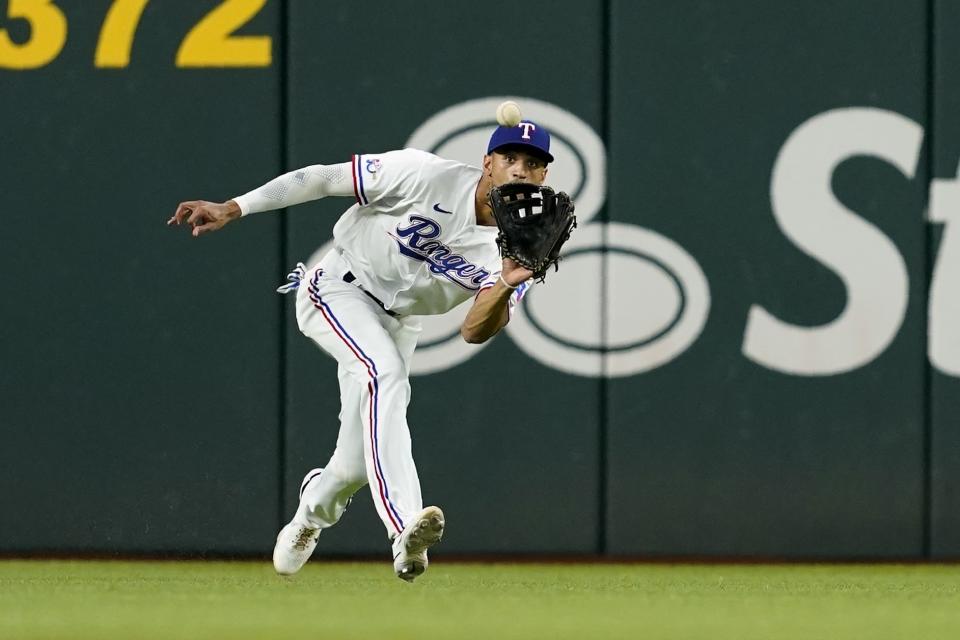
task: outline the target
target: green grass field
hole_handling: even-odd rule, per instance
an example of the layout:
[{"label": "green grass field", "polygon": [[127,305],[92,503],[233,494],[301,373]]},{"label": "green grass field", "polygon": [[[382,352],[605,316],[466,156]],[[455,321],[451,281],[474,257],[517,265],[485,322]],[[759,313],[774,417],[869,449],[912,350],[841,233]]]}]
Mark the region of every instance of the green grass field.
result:
[{"label": "green grass field", "polygon": [[948,640],[960,639],[960,566],[778,565],[455,564],[440,559],[413,585],[395,579],[389,563],[327,563],[316,559],[294,578],[278,578],[268,562],[0,561],[0,637],[4,640],[42,638],[98,639],[258,638],[547,638],[551,640],[603,638],[659,639]]}]

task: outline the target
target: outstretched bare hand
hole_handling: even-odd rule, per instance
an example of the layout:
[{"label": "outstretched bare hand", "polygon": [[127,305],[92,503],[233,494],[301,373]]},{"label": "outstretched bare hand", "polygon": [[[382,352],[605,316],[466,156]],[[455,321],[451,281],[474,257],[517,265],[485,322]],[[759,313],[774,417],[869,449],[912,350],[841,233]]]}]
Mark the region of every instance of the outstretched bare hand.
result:
[{"label": "outstretched bare hand", "polygon": [[224,203],[216,203],[205,201],[188,201],[180,203],[174,215],[167,221],[168,225],[180,225],[183,221],[193,226],[192,235],[196,237],[206,232],[218,230],[234,219],[238,218],[241,214],[239,206],[235,201],[231,200]]}]

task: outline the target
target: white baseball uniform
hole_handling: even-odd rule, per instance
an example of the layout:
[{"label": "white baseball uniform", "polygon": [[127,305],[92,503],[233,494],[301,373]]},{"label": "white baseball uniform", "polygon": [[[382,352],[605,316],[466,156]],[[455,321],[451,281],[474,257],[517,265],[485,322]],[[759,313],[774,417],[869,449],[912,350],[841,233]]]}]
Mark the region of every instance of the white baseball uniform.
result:
[{"label": "white baseball uniform", "polygon": [[[340,428],[336,449],[321,474],[303,493],[294,521],[304,526],[325,528],[337,523],[353,494],[369,482],[376,507],[390,537],[400,533],[409,519],[424,507],[405,414],[410,398],[409,370],[420,327],[416,315],[442,314],[496,283],[502,264],[495,242],[498,228],[477,225],[475,194],[482,170],[417,150],[409,149],[373,155],[355,155],[350,163],[312,166],[288,173],[235,200],[244,214],[281,208],[330,195],[353,195],[357,203],[344,213],[334,227],[335,248],[314,266],[293,276],[297,290],[297,319],[301,331],[337,360],[341,399]],[[522,298],[529,286],[525,282],[510,296],[510,310]]]}]

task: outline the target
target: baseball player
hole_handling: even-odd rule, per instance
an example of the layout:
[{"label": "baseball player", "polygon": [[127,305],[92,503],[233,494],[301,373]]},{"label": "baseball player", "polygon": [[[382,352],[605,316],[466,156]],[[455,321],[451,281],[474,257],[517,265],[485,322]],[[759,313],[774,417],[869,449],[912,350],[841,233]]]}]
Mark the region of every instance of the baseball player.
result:
[{"label": "baseball player", "polygon": [[471,343],[484,343],[508,323],[513,306],[524,296],[533,272],[498,254],[497,228],[488,197],[490,189],[510,182],[544,183],[551,160],[549,132],[527,119],[516,126],[499,126],[492,134],[480,169],[414,149],[353,156],[349,163],[310,166],[287,173],[250,192],[223,203],[192,201],[181,203],[167,224],[190,223],[194,237],[218,229],[242,216],[287,207],[328,196],[347,196],[356,200],[334,226],[334,249],[309,269],[300,263],[279,292],[296,292],[296,315],[300,330],[337,361],[342,408],[336,449],[325,466],[308,472],[300,486],[300,503],[291,521],[279,533],[272,559],[278,574],[296,574],[311,556],[322,530],[337,523],[355,492],[368,483],[379,515],[392,542],[395,574],[410,582],[428,568],[427,550],[441,539],[445,522],[440,507],[424,506],[405,412],[410,399],[409,370],[420,327],[414,315],[443,314],[471,297],[475,300],[461,327],[462,338]]}]

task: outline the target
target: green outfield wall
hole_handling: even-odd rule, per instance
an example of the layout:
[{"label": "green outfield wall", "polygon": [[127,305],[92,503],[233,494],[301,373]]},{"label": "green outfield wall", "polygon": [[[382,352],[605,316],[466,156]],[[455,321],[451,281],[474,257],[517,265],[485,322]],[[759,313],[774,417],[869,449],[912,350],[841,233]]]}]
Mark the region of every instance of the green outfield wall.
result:
[{"label": "green outfield wall", "polygon": [[[298,332],[291,303],[273,292],[293,263],[317,259],[329,246],[333,224],[350,201],[329,199],[247,219],[200,240],[164,225],[181,199],[229,199],[293,168],[410,146],[478,164],[499,102],[510,97],[555,134],[549,183],[574,195],[580,222],[559,271],[532,289],[506,330],[488,345],[467,346],[455,333],[464,309],[424,321],[409,416],[424,499],[443,506],[449,522],[443,551],[468,554],[604,554],[620,556],[830,558],[947,558],[960,556],[960,91],[957,81],[960,8],[944,0],[836,2],[533,2],[502,16],[467,2],[333,3],[302,0],[0,1],[0,145],[2,322],[0,326],[0,553],[265,554],[294,508],[302,474],[325,463],[336,441],[339,400],[335,363]],[[333,555],[387,553],[384,533],[365,490],[320,545]]]}]

